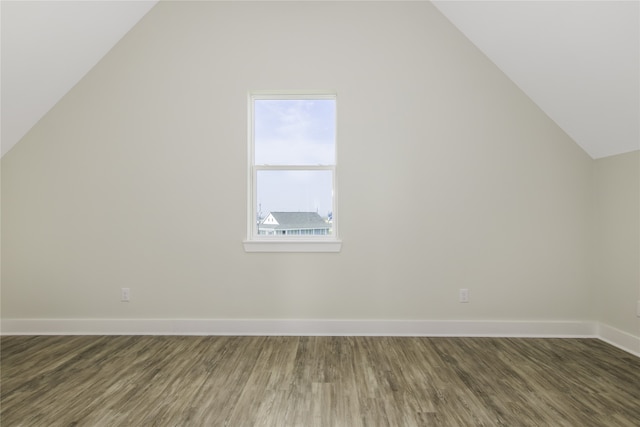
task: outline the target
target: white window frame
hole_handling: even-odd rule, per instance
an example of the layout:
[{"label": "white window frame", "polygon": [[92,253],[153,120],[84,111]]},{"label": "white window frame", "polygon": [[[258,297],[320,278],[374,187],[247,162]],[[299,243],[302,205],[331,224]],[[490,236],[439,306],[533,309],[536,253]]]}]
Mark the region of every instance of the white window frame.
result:
[{"label": "white window frame", "polygon": [[[247,239],[243,241],[245,252],[339,252],[341,248],[341,241],[338,236],[337,177],[337,101],[336,105],[336,135],[334,135],[334,161],[332,165],[255,165],[254,126],[254,100],[319,100],[326,99],[337,100],[336,93],[327,91],[251,91],[248,98],[248,178]],[[281,236],[259,235],[256,221],[258,208],[257,195],[257,178],[258,172],[267,170],[301,170],[318,171],[327,170],[332,172],[332,235],[326,236],[293,235]]]}]

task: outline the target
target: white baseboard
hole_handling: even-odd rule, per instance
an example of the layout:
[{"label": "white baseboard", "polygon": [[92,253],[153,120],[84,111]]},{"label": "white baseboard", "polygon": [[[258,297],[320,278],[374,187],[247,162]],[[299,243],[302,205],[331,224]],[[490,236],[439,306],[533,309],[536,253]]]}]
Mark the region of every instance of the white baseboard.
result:
[{"label": "white baseboard", "polygon": [[605,324],[599,323],[597,326],[597,334],[598,338],[610,344],[637,356],[640,357],[640,336],[636,336]]},{"label": "white baseboard", "polygon": [[478,321],[444,320],[307,320],[285,319],[281,320],[253,319],[3,319],[1,325],[1,334],[6,335],[290,335],[313,336],[406,336],[497,337],[596,337],[597,323],[584,321]]},{"label": "white baseboard", "polygon": [[479,321],[457,320],[366,320],[252,319],[3,319],[0,325],[1,335],[231,335],[347,336],[428,336],[467,337],[534,337],[557,338],[598,338],[640,358],[640,338],[605,324],[587,321]]}]

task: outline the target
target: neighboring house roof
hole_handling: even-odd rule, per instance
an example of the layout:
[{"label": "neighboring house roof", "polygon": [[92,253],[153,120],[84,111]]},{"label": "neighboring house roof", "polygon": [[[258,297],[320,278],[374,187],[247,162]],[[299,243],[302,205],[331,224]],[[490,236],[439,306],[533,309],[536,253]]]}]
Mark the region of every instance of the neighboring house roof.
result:
[{"label": "neighboring house roof", "polygon": [[[317,212],[272,212],[260,223],[260,228],[279,229],[327,229],[331,227]],[[272,223],[274,219],[276,223]]]}]

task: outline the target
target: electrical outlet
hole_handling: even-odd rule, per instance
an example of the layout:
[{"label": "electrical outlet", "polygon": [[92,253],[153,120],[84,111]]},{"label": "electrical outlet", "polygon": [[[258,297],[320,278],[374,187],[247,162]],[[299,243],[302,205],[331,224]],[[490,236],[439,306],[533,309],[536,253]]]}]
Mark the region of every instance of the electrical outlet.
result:
[{"label": "electrical outlet", "polygon": [[467,289],[460,289],[459,292],[459,302],[462,303],[468,303],[469,301],[469,290]]},{"label": "electrical outlet", "polygon": [[124,302],[129,302],[130,300],[130,289],[128,288],[121,288],[121,301]]}]

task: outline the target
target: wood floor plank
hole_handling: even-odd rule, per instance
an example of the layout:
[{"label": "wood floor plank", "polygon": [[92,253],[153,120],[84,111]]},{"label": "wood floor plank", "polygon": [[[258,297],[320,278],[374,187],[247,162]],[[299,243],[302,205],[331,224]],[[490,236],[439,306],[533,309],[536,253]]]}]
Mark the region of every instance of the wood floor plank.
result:
[{"label": "wood floor plank", "polygon": [[638,427],[640,423],[640,359],[596,339],[435,338],[356,337],[223,337],[93,336],[30,337],[0,337],[0,423],[3,427],[24,426],[343,426],[607,426]]}]

